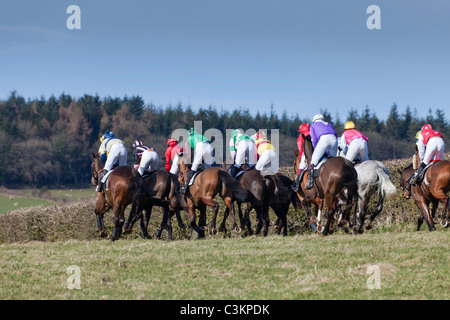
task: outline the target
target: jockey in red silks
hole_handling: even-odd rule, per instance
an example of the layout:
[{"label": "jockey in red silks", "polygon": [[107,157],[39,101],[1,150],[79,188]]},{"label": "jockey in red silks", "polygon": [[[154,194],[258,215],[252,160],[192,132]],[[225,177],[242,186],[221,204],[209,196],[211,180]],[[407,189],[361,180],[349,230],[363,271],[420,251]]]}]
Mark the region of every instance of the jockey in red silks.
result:
[{"label": "jockey in red silks", "polygon": [[178,141],[175,139],[169,138],[167,141],[168,148],[166,149],[165,156],[166,161],[165,166],[165,170],[170,173],[175,174],[178,172],[178,161],[181,156],[182,156],[183,152],[183,148],[180,146],[178,146]]},{"label": "jockey in red silks", "polygon": [[418,177],[424,168],[433,160],[441,160],[443,159],[445,144],[442,134],[437,131],[432,129],[431,125],[425,124],[418,135],[417,145],[418,149],[420,163],[419,167],[410,180],[410,184],[415,185]]},{"label": "jockey in red silks", "polygon": [[297,192],[299,187],[299,183],[300,177],[302,173],[307,167],[303,148],[304,140],[306,137],[310,135],[310,126],[308,123],[304,123],[300,126],[298,131],[300,132],[297,142],[297,144],[299,151],[299,155],[301,156],[301,160],[299,166],[299,168],[297,168],[297,173],[295,182],[292,188],[295,192]]}]

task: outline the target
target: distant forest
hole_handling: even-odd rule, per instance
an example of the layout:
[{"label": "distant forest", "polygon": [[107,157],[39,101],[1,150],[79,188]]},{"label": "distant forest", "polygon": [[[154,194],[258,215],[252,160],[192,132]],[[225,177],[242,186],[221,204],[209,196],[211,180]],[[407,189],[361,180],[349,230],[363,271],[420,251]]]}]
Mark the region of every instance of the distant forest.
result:
[{"label": "distant forest", "polygon": [[[132,142],[140,138],[145,144],[154,147],[160,156],[160,166],[164,165],[165,144],[173,130],[180,128],[188,129],[194,125],[194,121],[201,120],[203,129],[216,128],[225,133],[225,129],[280,129],[280,166],[292,166],[293,152],[296,146],[299,125],[304,122],[310,123],[311,119],[301,118],[301,112],[293,117],[284,112],[279,117],[272,108],[269,114],[258,112],[253,116],[248,109],[218,110],[213,106],[193,110],[192,106],[172,105],[163,107],[145,103],[142,97],[135,96],[119,98],[110,96],[103,98],[86,94],[81,97],[76,98],[64,93],[57,97],[34,99],[26,99],[13,90],[6,101],[0,101],[0,186],[11,187],[50,187],[87,185],[90,181],[90,170],[91,152],[97,152],[102,134],[107,131],[113,131],[116,136],[124,141],[129,151],[129,165],[132,164]],[[316,110],[333,124],[338,134],[342,134],[344,123],[349,120],[354,121],[357,128],[369,138],[369,155],[371,159],[384,160],[410,156],[414,153],[415,135],[424,123],[428,123],[443,134],[445,138],[450,137],[450,124],[443,109],[429,109],[426,118],[419,118],[416,110],[412,110],[408,107],[402,113],[394,103],[386,120],[379,119],[374,112],[367,107],[360,109],[351,109],[343,119],[324,110]],[[449,150],[448,143],[445,151]]]}]

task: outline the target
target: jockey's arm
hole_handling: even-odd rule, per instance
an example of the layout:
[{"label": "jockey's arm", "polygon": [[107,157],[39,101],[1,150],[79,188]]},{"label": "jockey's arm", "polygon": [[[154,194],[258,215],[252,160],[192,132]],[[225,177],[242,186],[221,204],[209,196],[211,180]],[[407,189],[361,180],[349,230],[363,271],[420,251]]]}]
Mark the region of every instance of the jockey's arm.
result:
[{"label": "jockey's arm", "polygon": [[424,143],[423,138],[424,137],[420,136],[417,142],[418,149],[418,153],[420,162],[422,162],[425,154],[425,151],[426,147]]}]

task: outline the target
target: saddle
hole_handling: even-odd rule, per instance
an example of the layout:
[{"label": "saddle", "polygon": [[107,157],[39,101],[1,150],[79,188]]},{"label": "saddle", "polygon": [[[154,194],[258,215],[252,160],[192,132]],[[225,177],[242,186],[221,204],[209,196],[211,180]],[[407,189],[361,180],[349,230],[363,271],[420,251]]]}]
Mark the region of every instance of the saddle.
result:
[{"label": "saddle", "polygon": [[111,173],[113,172],[115,168],[113,168],[113,169],[107,172],[104,176],[101,181],[102,182],[104,187],[103,188],[104,190],[108,190],[108,186],[107,182]]},{"label": "saddle", "polygon": [[204,170],[203,169],[199,169],[199,170],[195,172],[195,173],[192,177],[188,183],[188,186],[191,186],[194,182],[199,173],[200,173]]},{"label": "saddle", "polygon": [[425,167],[418,176],[416,182],[417,184],[423,181],[424,178],[427,170],[434,164],[442,160],[438,159],[435,159],[437,160],[433,160],[427,165]]}]

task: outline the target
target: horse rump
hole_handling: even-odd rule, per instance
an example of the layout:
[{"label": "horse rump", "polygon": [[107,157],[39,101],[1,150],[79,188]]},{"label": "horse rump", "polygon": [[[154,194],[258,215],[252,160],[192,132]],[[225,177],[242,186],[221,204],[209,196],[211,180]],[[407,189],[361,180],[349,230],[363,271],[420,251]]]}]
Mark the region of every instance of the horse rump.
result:
[{"label": "horse rump", "polygon": [[233,198],[233,200],[237,201],[239,203],[244,203],[249,201],[248,192],[240,186],[239,182],[230,176],[227,172],[222,170],[218,170],[219,179],[228,189],[232,190]]}]

